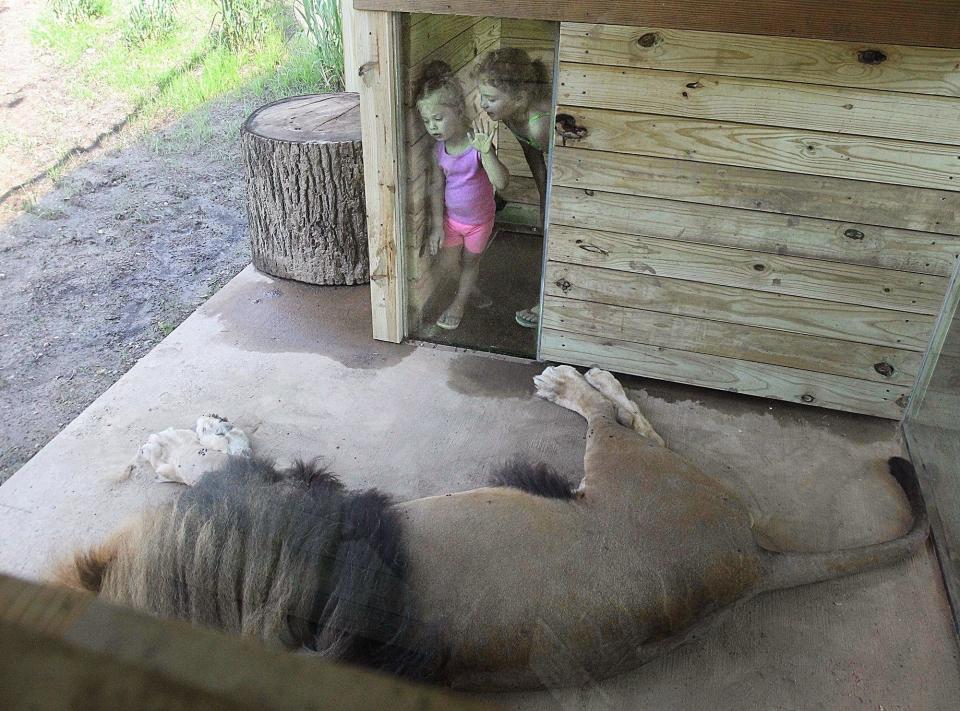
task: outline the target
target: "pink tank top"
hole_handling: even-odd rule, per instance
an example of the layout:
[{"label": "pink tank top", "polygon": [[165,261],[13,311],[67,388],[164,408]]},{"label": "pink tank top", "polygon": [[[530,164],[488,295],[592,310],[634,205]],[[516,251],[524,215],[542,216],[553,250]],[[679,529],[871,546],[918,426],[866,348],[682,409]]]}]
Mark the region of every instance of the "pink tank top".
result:
[{"label": "pink tank top", "polygon": [[445,176],[445,213],[447,217],[462,224],[477,225],[485,224],[494,220],[496,208],[493,187],[482,165],[479,152],[473,146],[457,157],[447,154],[444,142],[440,141],[438,145],[438,163]]}]

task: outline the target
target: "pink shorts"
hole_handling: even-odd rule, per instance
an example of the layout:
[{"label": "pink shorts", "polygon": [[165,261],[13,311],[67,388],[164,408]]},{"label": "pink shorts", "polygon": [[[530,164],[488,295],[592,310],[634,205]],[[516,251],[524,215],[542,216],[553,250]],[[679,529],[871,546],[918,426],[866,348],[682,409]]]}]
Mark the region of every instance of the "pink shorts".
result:
[{"label": "pink shorts", "polygon": [[492,235],[494,224],[493,220],[484,224],[474,225],[462,223],[445,216],[443,224],[444,232],[443,248],[463,245],[467,252],[474,254],[481,254],[485,249]]}]

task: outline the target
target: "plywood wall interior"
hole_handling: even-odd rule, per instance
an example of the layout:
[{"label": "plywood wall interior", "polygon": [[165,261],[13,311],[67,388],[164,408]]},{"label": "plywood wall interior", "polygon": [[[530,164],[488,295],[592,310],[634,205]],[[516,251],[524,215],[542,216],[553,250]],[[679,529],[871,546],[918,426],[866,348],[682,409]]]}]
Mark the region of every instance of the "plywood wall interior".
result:
[{"label": "plywood wall interior", "polygon": [[624,372],[900,419],[960,247],[960,69],[955,50],[681,31],[659,28],[564,23],[561,27],[558,111],[572,114],[588,136],[555,148],[541,358],[588,365],[601,364]]}]

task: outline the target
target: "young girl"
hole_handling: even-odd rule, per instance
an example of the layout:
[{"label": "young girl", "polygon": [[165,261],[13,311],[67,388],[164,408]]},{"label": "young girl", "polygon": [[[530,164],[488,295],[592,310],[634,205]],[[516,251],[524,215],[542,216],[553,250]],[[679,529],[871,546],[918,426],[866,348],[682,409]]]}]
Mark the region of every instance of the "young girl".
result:
[{"label": "young girl", "polygon": [[[550,84],[545,66],[540,60],[533,60],[523,49],[507,47],[488,52],[481,60],[476,70],[481,107],[493,121],[501,121],[518,139],[538,190],[540,199],[540,226],[543,231],[546,201],[546,165],[544,156],[552,139],[553,123],[553,109],[550,102]],[[539,323],[539,304],[515,313],[517,324],[534,329]]]},{"label": "young girl", "polygon": [[468,299],[482,300],[477,287],[480,259],[492,235],[495,213],[494,188],[501,191],[508,182],[509,174],[492,149],[492,132],[472,130],[467,115],[466,103],[462,87],[447,63],[435,61],[426,65],[417,95],[417,106],[427,131],[437,143],[435,156],[437,165],[432,182],[434,196],[442,195],[444,200],[433,199],[433,219],[430,241],[431,254],[436,254],[441,244],[447,255],[458,257],[460,273],[458,289],[452,302],[439,317],[436,326],[449,330],[456,329],[461,322]]}]

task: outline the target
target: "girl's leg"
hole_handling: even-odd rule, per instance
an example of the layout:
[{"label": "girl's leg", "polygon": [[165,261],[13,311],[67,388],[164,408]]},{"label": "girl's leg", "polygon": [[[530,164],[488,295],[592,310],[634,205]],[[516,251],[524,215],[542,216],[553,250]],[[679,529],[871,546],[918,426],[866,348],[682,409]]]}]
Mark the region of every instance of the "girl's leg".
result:
[{"label": "girl's leg", "polygon": [[464,249],[461,256],[460,277],[458,289],[453,301],[443,313],[437,323],[441,327],[451,330],[458,327],[463,316],[468,300],[474,293],[478,279],[481,254],[475,254]]}]

